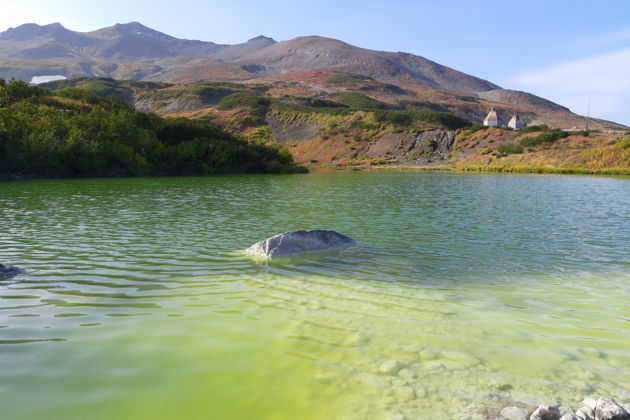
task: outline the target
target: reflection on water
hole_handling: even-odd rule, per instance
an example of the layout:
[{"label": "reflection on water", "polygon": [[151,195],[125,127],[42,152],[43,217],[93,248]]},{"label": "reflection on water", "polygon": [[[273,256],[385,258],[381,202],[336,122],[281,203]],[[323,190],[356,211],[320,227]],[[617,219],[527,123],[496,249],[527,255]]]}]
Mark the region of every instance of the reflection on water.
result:
[{"label": "reflection on water", "polygon": [[[548,401],[573,405],[589,394],[629,399],[630,316],[626,307],[630,290],[630,215],[630,180],[622,178],[438,174],[434,173],[321,173],[296,176],[261,176],[20,182],[0,184],[0,262],[28,267],[28,272],[0,282],[0,399],[6,418],[313,418],[388,418],[401,412],[412,419],[428,409],[435,418],[458,418],[509,402],[532,404]],[[333,228],[358,240],[360,245],[336,252],[270,262],[253,261],[238,251],[273,234],[301,228]]]}]

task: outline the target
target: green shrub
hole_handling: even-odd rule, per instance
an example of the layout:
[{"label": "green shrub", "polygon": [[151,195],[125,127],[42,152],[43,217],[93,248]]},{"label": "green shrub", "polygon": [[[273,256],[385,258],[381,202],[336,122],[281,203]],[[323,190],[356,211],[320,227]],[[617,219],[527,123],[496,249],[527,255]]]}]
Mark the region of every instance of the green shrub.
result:
[{"label": "green shrub", "polygon": [[394,124],[407,127],[417,121],[435,124],[445,128],[456,129],[466,127],[471,124],[461,117],[449,112],[431,111],[427,110],[417,111],[406,111],[384,110],[375,111],[375,118],[377,122]]},{"label": "green shrub", "polygon": [[591,133],[591,130],[576,130],[578,131],[573,131],[569,133],[572,135],[581,136],[585,137],[589,137]]},{"label": "green shrub", "polygon": [[525,147],[534,147],[543,144],[556,142],[558,140],[568,137],[571,133],[556,129],[552,129],[554,130],[549,130],[537,136],[531,137],[527,137],[520,140],[520,144]]},{"label": "green shrub", "polygon": [[470,127],[462,130],[461,133],[464,137],[467,137],[479,131],[489,128],[481,124],[475,124]]},{"label": "green shrub", "polygon": [[545,132],[551,130],[550,126],[544,125],[534,125],[530,126],[527,126],[522,128],[516,131],[521,135],[533,132]]},{"label": "green shrub", "polygon": [[378,109],[383,108],[384,104],[365,95],[360,93],[352,92],[341,92],[330,95],[330,99],[335,102],[342,105],[355,110],[362,110],[366,111]]},{"label": "green shrub", "polygon": [[271,103],[270,99],[257,95],[251,92],[236,92],[228,95],[222,98],[219,103],[219,109],[225,110],[242,109],[246,110],[257,116],[265,116]]},{"label": "green shrub", "polygon": [[326,81],[329,83],[352,83],[356,84],[369,82],[374,80],[371,78],[366,76],[350,73],[337,73]]},{"label": "green shrub", "polygon": [[496,150],[499,154],[504,156],[506,155],[523,153],[523,147],[521,144],[517,143],[507,143],[497,147]]}]

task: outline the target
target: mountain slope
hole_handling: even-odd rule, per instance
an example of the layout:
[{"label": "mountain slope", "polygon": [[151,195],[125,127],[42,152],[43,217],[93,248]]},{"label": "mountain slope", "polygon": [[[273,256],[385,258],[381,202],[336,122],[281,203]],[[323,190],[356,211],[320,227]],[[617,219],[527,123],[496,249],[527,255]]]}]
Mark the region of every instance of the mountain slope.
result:
[{"label": "mountain slope", "polygon": [[[529,124],[545,123],[555,127],[569,128],[586,125],[585,118],[574,114],[564,107],[528,93],[509,90],[487,81],[439,64],[423,57],[401,52],[386,52],[360,48],[335,39],[316,36],[306,36],[279,42],[261,35],[241,44],[225,45],[202,41],[179,39],[147,27],[136,21],[82,33],[69,30],[57,23],[43,26],[27,24],[0,33],[0,78],[30,80],[35,76],[62,76],[69,79],[88,76],[93,76],[125,80],[138,80],[175,83],[191,83],[203,81],[230,81],[258,85],[270,95],[288,95],[316,98],[335,92],[358,91],[385,103],[397,106],[404,102],[409,109],[448,110],[479,124],[490,107],[495,107],[505,121],[516,113]],[[619,126],[604,122],[603,126]]]},{"label": "mountain slope", "polygon": [[[492,90],[500,88],[489,82],[440,65],[425,58],[405,53],[380,52],[356,47],[338,40],[316,36],[300,37],[287,41],[277,42],[270,38],[260,36],[241,44],[233,45],[221,45],[210,42],[182,40],[148,28],[135,21],[84,33],[70,31],[57,23],[44,26],[29,24],[10,29],[0,34],[0,58],[3,62],[0,71],[0,77],[10,77],[16,75],[23,78],[42,75],[49,59],[65,60],[69,70],[61,73],[67,77],[86,76],[96,74],[103,76],[116,76],[115,71],[120,64],[141,62],[154,64],[159,67],[153,75],[142,76],[165,81],[174,80],[191,80],[190,73],[195,74],[195,68],[206,64],[220,67],[219,63],[228,63],[241,67],[244,79],[302,71],[329,70],[360,74],[386,81],[413,80],[429,87],[450,91],[470,93]],[[41,60],[41,69],[31,63],[8,63],[10,59]],[[83,62],[84,74],[76,74],[69,69]],[[91,68],[98,64],[104,74],[100,74]],[[192,61],[193,56],[201,59],[196,62]],[[165,69],[164,77],[157,75]],[[107,71],[108,65],[113,70]]]},{"label": "mountain slope", "polygon": [[333,70],[341,72],[360,74],[381,80],[390,81],[413,79],[423,82],[432,87],[445,90],[470,93],[498,89],[498,86],[484,80],[465,74],[412,54],[383,52],[359,48],[338,40],[315,36],[307,36],[279,42],[240,58],[240,62],[252,65],[257,64],[261,70],[256,73],[263,75],[281,74],[289,72],[320,70]]}]

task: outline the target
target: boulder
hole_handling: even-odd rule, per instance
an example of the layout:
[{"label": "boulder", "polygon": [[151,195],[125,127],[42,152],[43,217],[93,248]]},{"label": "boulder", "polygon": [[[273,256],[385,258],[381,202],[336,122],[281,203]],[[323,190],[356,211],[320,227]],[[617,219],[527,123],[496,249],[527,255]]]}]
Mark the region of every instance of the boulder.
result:
[{"label": "boulder", "polygon": [[630,413],[627,412],[625,408],[618,403],[612,398],[601,398],[596,402],[595,413],[595,420],[626,420],[630,419]]},{"label": "boulder", "polygon": [[502,409],[500,413],[502,417],[508,420],[528,420],[529,416],[528,412],[521,408],[513,406]]},{"label": "boulder", "polygon": [[541,405],[534,411],[530,417],[530,420],[559,420],[561,416],[558,408],[553,406]]},{"label": "boulder", "polygon": [[315,229],[311,230],[301,230],[279,234],[259,242],[248,248],[245,252],[250,255],[259,256],[270,258],[295,255],[307,252],[332,250],[347,247],[356,244],[356,241],[347,236],[331,230],[326,230]]},{"label": "boulder", "polygon": [[576,420],[593,420],[594,418],[594,409],[587,406],[584,406],[576,411],[574,416]]}]

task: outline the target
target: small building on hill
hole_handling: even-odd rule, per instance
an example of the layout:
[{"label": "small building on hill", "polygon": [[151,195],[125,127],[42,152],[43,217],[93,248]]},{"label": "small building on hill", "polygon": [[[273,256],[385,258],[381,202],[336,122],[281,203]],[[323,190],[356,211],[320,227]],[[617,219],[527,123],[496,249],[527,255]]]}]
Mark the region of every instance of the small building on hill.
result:
[{"label": "small building on hill", "polygon": [[501,121],[493,107],[484,120],[484,121],[483,125],[487,127],[501,127],[503,126],[503,122]]},{"label": "small building on hill", "polygon": [[525,127],[525,123],[521,120],[519,115],[513,115],[511,119],[508,124],[508,127],[513,129],[516,130]]}]

